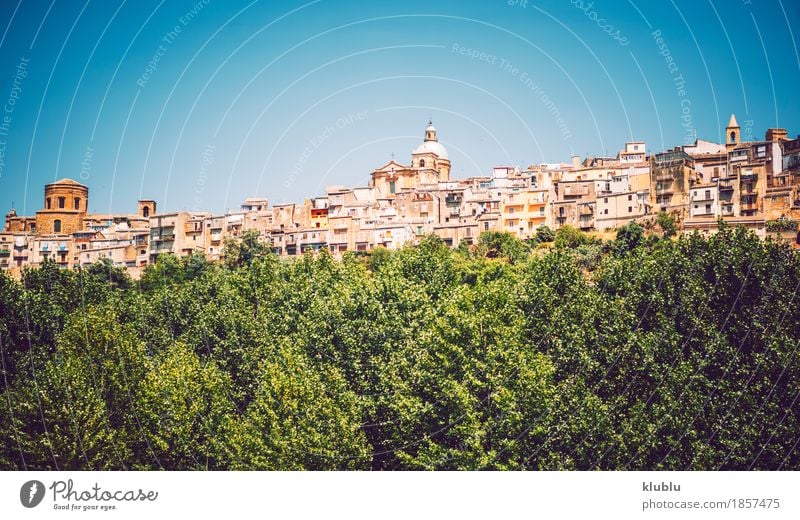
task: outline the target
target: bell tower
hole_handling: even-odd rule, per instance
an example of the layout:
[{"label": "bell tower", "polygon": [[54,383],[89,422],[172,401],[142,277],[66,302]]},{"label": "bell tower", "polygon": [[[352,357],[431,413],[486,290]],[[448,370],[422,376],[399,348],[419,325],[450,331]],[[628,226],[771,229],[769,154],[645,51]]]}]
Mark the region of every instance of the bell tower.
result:
[{"label": "bell tower", "polygon": [[732,114],[729,121],[728,125],[726,128],[726,148],[731,149],[740,143],[741,136],[740,133],[740,128],[737,122],[734,114]]}]

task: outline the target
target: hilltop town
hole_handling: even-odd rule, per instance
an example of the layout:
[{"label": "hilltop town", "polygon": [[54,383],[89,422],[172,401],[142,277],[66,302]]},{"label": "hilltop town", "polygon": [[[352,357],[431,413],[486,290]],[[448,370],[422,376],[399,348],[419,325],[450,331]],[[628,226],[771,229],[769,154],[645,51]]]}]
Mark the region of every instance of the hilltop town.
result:
[{"label": "hilltop town", "polygon": [[568,225],[584,231],[609,231],[634,221],[647,225],[662,211],[672,216],[683,233],[715,233],[720,221],[747,227],[760,236],[779,236],[799,247],[797,220],[800,214],[800,137],[791,140],[784,129],[768,128],[763,141],[743,141],[741,129],[733,114],[726,128],[724,145],[702,140],[649,155],[644,141],[627,142],[615,157],[572,157],[569,163],[493,167],[492,175],[452,179],[450,159],[432,123],[425,129],[423,142],[412,152],[410,165],[393,160],[373,171],[368,187],[328,186],[325,194],[302,202],[271,205],[266,198],[247,198],[238,210],[221,215],[192,211],[158,213],[154,200],[139,200],[136,214],[97,214],[89,212],[89,188],[69,178],[45,185],[43,208],[33,216],[20,216],[12,209],[6,216],[4,229],[0,234],[0,268],[15,271],[50,260],[65,268],[84,266],[105,258],[136,276],[145,267],[155,263],[160,254],[184,256],[199,252],[210,261],[222,259],[225,241],[256,230],[277,254],[290,257],[327,248],[336,257],[348,251],[366,252],[378,247],[394,249],[433,233],[451,247],[474,244],[483,231],[506,231],[522,239],[534,237],[543,225],[555,230]]}]

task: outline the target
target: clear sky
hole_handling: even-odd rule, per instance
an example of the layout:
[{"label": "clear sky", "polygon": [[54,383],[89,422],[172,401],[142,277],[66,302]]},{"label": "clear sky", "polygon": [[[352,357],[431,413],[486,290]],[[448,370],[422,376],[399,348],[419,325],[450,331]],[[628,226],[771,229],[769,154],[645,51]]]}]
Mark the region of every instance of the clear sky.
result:
[{"label": "clear sky", "polygon": [[392,159],[406,163],[431,117],[451,158],[454,177],[490,174],[492,166],[568,161],[571,155],[616,154],[626,140],[646,140],[649,151],[659,151],[698,138],[720,141],[731,113],[735,113],[745,138],[762,139],[767,127],[786,127],[791,137],[800,133],[800,56],[800,2],[793,0],[538,1],[530,0],[293,1],[273,0],[3,0],[0,9],[0,212],[14,205],[20,215],[41,209],[43,184],[67,176],[90,186],[90,211],[134,212],[137,198],[155,198],[161,210],[206,210],[218,212],[236,208],[246,196],[264,196],[278,204],[323,194],[327,185],[365,185],[371,171]]}]

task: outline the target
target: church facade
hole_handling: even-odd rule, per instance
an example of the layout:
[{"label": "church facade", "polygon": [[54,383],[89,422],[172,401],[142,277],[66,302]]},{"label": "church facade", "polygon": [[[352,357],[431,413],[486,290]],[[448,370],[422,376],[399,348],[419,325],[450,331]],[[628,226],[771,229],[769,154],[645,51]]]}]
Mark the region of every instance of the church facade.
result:
[{"label": "church facade", "polygon": [[411,165],[404,165],[393,160],[372,172],[370,187],[375,188],[380,198],[395,198],[396,193],[428,187],[435,188],[439,182],[450,180],[450,161],[445,147],[439,142],[436,128],[430,122],[425,131],[424,141],[412,152]]}]

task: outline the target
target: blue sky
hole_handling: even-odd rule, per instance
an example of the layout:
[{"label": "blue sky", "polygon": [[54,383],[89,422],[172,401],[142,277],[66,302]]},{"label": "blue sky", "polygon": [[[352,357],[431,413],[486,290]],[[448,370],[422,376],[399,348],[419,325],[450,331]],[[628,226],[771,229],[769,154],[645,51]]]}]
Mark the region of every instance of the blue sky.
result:
[{"label": "blue sky", "polygon": [[406,163],[431,117],[451,158],[454,176],[487,175],[494,165],[568,161],[571,154],[615,154],[627,139],[645,140],[651,152],[663,150],[695,137],[719,141],[731,113],[735,113],[745,135],[759,140],[767,127],[786,127],[792,137],[800,133],[800,103],[796,102],[800,73],[800,3],[792,1],[613,1],[453,0],[388,2],[336,0],[299,1],[207,0],[52,1],[10,0],[0,3],[0,207],[31,215],[41,207],[43,184],[66,176],[89,185],[91,212],[134,212],[137,198],[156,198],[160,209],[221,211],[236,208],[245,196],[267,196],[273,203],[295,201],[324,193],[325,185],[365,185],[372,170],[394,157]]}]

